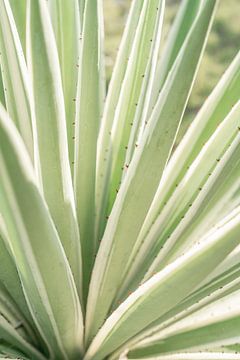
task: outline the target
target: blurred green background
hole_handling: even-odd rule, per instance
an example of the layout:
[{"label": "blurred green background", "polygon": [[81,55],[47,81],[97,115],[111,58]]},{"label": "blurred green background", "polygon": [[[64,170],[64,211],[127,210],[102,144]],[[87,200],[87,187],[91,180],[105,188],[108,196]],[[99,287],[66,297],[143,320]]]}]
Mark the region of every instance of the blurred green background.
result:
[{"label": "blurred green background", "polygon": [[[209,38],[207,47],[198,74],[190,100],[184,122],[181,131],[184,132],[194,114],[195,114],[211,91],[216,83],[240,48],[240,0],[220,0],[213,27]],[[106,34],[105,43],[107,74],[107,78],[110,78],[117,51],[126,19],[131,0],[104,0],[105,22],[105,28]],[[174,18],[179,4],[182,0],[166,0],[167,5],[166,10],[164,24],[164,38],[166,35],[170,25]]]}]

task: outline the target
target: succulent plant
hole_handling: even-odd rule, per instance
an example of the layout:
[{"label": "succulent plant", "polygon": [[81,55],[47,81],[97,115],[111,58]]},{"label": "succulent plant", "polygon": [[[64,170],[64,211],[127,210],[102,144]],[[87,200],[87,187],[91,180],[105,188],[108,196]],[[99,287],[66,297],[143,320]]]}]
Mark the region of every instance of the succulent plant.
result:
[{"label": "succulent plant", "polygon": [[213,21],[217,0],[183,0],[167,38],[163,39],[162,33],[165,5],[165,0],[133,0],[108,90],[105,78],[103,10],[102,0],[0,0],[0,276],[0,353],[2,358],[44,360],[157,359],[161,360],[200,359],[240,359],[239,331],[240,325],[240,245],[240,52],[236,57],[198,113],[179,144],[176,140]]}]

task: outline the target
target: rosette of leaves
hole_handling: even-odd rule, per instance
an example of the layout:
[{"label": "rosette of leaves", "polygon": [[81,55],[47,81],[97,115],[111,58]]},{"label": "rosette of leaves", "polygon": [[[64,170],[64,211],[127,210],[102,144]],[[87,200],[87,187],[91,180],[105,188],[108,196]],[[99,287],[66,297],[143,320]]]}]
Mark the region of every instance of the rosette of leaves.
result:
[{"label": "rosette of leaves", "polygon": [[0,0],[0,62],[1,66],[0,117],[0,351],[2,358],[39,360],[166,359],[239,359],[240,295],[240,86],[240,52],[235,58],[195,118],[180,144],[176,148],[175,141],[205,47],[217,4],[216,0],[183,0],[166,41],[162,40],[165,0],[133,0],[108,90],[105,81],[103,12],[101,0]]}]

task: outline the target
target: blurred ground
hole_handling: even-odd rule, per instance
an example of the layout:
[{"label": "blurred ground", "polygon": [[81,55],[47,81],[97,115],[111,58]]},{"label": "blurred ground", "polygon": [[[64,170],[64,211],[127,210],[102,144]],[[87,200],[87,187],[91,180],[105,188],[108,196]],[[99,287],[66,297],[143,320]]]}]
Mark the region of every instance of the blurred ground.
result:
[{"label": "blurred ground", "polygon": [[[186,118],[181,130],[184,131],[192,117],[202,104],[226,68],[240,48],[240,0],[220,0],[219,6],[203,60],[201,65],[189,104]],[[105,9],[105,25],[106,37],[105,41],[107,68],[107,76],[109,80],[115,59],[119,43],[126,19],[131,0],[103,0]],[[166,0],[167,6],[167,10],[165,16],[165,26],[164,33],[167,34],[168,29],[176,13],[177,8],[181,0]]]}]

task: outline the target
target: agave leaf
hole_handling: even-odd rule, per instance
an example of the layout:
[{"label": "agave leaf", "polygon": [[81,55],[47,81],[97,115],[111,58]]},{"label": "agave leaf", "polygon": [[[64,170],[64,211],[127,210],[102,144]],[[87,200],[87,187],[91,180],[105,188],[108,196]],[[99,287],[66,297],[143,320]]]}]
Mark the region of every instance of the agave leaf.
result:
[{"label": "agave leaf", "polygon": [[239,99],[240,85],[240,52],[239,52],[203,106],[199,112],[179,145],[170,160],[164,172],[164,176],[159,186],[148,214],[144,222],[141,232],[143,237],[145,235],[161,210],[166,202],[170,197],[181,180],[186,173],[189,167],[201,150],[203,146],[211,136],[217,127],[225,118]]},{"label": "agave leaf", "polygon": [[[136,31],[136,35],[134,39],[129,57],[129,62],[127,66],[114,116],[111,138],[112,146],[106,156],[111,157],[111,173],[109,185],[109,196],[108,213],[110,213],[113,204],[118,190],[120,186],[122,174],[124,167],[124,163],[133,121],[138,122],[135,116],[139,103],[142,99],[140,97],[142,87],[148,85],[144,81],[146,74],[147,66],[152,57],[154,49],[160,46],[163,13],[165,6],[165,2],[161,0],[144,1],[143,8]],[[149,54],[148,58],[145,54]]]},{"label": "agave leaf", "polygon": [[0,282],[0,312],[1,314],[14,328],[18,330],[19,335],[20,335],[33,345],[38,346],[38,341],[37,341],[33,330],[22,314],[19,310],[16,300],[13,300],[2,282]]},{"label": "agave leaf", "polygon": [[[220,299],[233,292],[240,289],[239,277],[240,271],[240,267],[238,263],[237,265],[231,267],[213,279],[203,286],[197,285],[201,286],[189,296],[165,314],[151,324],[144,330],[124,344],[124,348],[132,348],[142,340],[156,335],[166,328],[182,319],[183,319],[217,300]],[[124,349],[120,347],[117,351],[113,353],[111,360],[119,357],[123,350]],[[203,283],[209,278],[208,274]],[[233,210],[232,214],[237,214]],[[222,226],[220,223],[218,227]]]},{"label": "agave leaf", "polygon": [[100,117],[100,78],[99,63],[100,59],[99,28],[99,2],[95,0],[86,0],[84,13],[81,51],[79,65],[79,75],[78,82],[76,119],[75,134],[75,149],[74,172],[74,186],[78,219],[80,230],[83,258],[83,278],[84,296],[86,297],[88,289],[88,285],[96,249],[94,229],[95,203],[95,184],[96,162],[96,147]]},{"label": "agave leaf", "polygon": [[145,330],[141,332],[125,343],[123,347],[120,347],[117,351],[113,353],[110,359],[118,359],[124,348],[131,348],[138,345],[137,344],[141,341],[151,336],[156,335],[164,329],[182,319],[183,319],[207,305],[213,303],[215,300],[220,299],[228,294],[240,289],[239,282],[239,269],[232,273],[230,272],[225,274],[217,281],[205,288],[201,289],[185,299],[185,300],[154,322],[148,326]]},{"label": "agave leaf", "polygon": [[99,24],[98,22],[99,30],[98,38],[99,44],[99,83],[100,81],[99,87],[99,91],[100,111],[100,117],[102,118],[103,111],[106,97],[106,88],[107,84],[106,79],[105,58],[105,54],[104,41],[105,37],[104,36],[104,21],[103,4],[102,0],[98,2],[98,12]]},{"label": "agave leaf", "polygon": [[[155,80],[159,91],[167,77],[168,74],[172,67],[193,23],[196,17],[201,5],[205,2],[201,0],[191,1],[193,0],[183,0],[180,4],[177,14],[171,27],[170,32],[168,36],[161,54],[158,65],[158,73]],[[155,104],[157,97],[158,92],[156,91],[153,95],[153,104]]]},{"label": "agave leaf", "polygon": [[[149,233],[144,237],[141,232],[135,246],[136,250],[132,252],[129,262],[129,267],[126,271],[125,285],[124,283],[125,292],[131,282],[135,276],[134,284],[136,285],[143,275],[152,264],[150,273],[159,269],[158,263],[163,268],[169,261],[170,253],[173,257],[176,245],[179,253],[179,248],[183,251],[181,247],[182,243],[187,243],[186,235],[190,242],[194,239],[198,239],[217,219],[220,215],[220,201],[223,211],[227,212],[234,203],[232,196],[240,186],[239,180],[238,159],[240,149],[239,144],[240,139],[239,130],[240,103],[237,103],[230,113],[215,132],[199,154],[178,186],[151,228]],[[222,155],[226,152],[225,156]]]},{"label": "agave leaf", "polygon": [[[213,273],[209,274],[209,278],[208,276],[202,285],[204,287],[205,287],[219,279],[223,278],[226,274],[231,274],[231,273],[239,270],[240,266],[239,257],[239,253],[240,249],[238,246],[224,261],[223,263],[219,265]],[[238,206],[235,211],[237,212],[240,208]]]},{"label": "agave leaf", "polygon": [[104,108],[103,117],[101,122],[97,146],[97,158],[96,191],[96,235],[97,239],[101,238],[106,222],[106,209],[108,198],[108,193],[107,188],[109,180],[109,173],[111,162],[111,158],[105,155],[111,150],[111,132],[114,116],[120,93],[129,58],[139,21],[139,19],[142,9],[144,0],[134,0],[132,3],[117,57],[111,78]]},{"label": "agave leaf", "polygon": [[[240,186],[239,179],[239,169],[240,137],[239,133],[232,143],[222,160],[222,164],[220,164],[213,173],[213,177],[206,183],[203,193],[198,198],[190,209],[186,216],[169,238],[169,243],[167,243],[161,255],[155,259],[151,266],[150,273],[154,268],[158,269],[166,264],[170,262],[195,243],[195,242],[204,232],[208,230],[208,226],[214,226],[218,218],[222,216],[224,211],[234,204],[234,198],[233,194],[237,193],[237,201],[239,205],[239,190]],[[194,221],[196,221],[196,227],[190,225]],[[164,257],[163,263],[160,265],[160,259]],[[223,192],[224,196],[221,197],[222,190],[227,192]]]},{"label": "agave leaf", "polygon": [[238,265],[221,274],[211,282],[194,292],[178,305],[169,312],[155,322],[150,325],[146,330],[134,338],[130,341],[129,346],[137,343],[141,340],[153,335],[157,335],[157,334],[171,325],[177,323],[179,320],[184,319],[188,316],[205,307],[206,305],[214,303],[215,301],[224,297],[234,292],[240,288],[239,279],[239,265]]},{"label": "agave leaf", "polygon": [[[0,349],[0,354],[2,351],[2,343],[3,341],[9,344],[14,344],[14,347],[18,349],[25,354],[31,359],[36,360],[42,360],[46,359],[44,355],[43,355],[37,350],[29,343],[18,334],[18,333],[1,314],[0,317],[0,336],[1,340]],[[9,348],[13,347],[9,345]],[[10,352],[8,353],[11,353],[11,349]]]},{"label": "agave leaf", "polygon": [[35,132],[35,159],[40,186],[47,202],[62,243],[71,267],[79,293],[81,295],[81,256],[79,234],[76,215],[72,182],[69,162],[65,116],[65,111],[60,70],[53,30],[50,21],[49,12],[47,8],[47,4],[44,0],[28,1],[28,34],[27,49],[28,63],[31,75],[34,98],[35,118],[34,130]]},{"label": "agave leaf", "polygon": [[57,0],[50,0],[48,2],[58,50],[60,64],[65,102],[66,117],[68,140],[68,144],[70,165],[73,167],[74,155],[74,139],[75,107],[76,101],[78,65],[79,58],[80,28],[80,18],[79,13],[78,0],[65,0],[61,1]]},{"label": "agave leaf", "polygon": [[[138,357],[138,355],[147,356],[157,355],[160,353],[188,350],[199,350],[208,348],[210,350],[214,347],[234,344],[239,341],[239,334],[237,331],[239,324],[239,312],[231,310],[232,303],[224,299],[218,304],[214,304],[214,307],[210,307],[211,313],[209,309],[205,309],[191,318],[185,320],[185,324],[180,322],[171,328],[167,329],[163,337],[148,339],[140,345],[138,350],[133,350],[134,356]],[[232,301],[239,298],[239,292],[236,297],[232,297]],[[218,307],[220,307],[221,314],[218,314]],[[196,319],[198,319],[198,322],[196,326]],[[208,317],[206,321],[206,316]]]},{"label": "agave leaf", "polygon": [[211,0],[205,2],[205,5],[195,22],[178,57],[173,70],[167,80],[147,129],[141,144],[135,153],[118,195],[111,214],[102,240],[96,260],[90,285],[86,322],[86,332],[88,340],[92,338],[108,313],[123,277],[128,258],[134,246],[138,234],[162,175],[174,137],[177,128],[187,101],[206,39],[216,2]]},{"label": "agave leaf", "polygon": [[1,15],[0,20],[0,61],[2,72],[3,82],[5,90],[5,98],[7,111],[17,126],[22,136],[30,154],[33,160],[33,139],[32,130],[31,107],[31,96],[29,86],[29,82],[25,60],[16,26],[14,20],[10,5],[8,0],[0,0],[0,11]]},{"label": "agave leaf", "polygon": [[[144,79],[142,83],[141,90],[138,99],[136,110],[132,121],[133,125],[130,133],[125,158],[124,164],[130,164],[133,155],[135,150],[138,146],[139,141],[138,134],[141,129],[145,127],[147,123],[149,118],[147,115],[150,104],[153,94],[153,89],[155,85],[156,79],[157,64],[160,50],[162,42],[162,30],[164,10],[165,6],[165,2],[162,0],[160,10],[160,15],[156,20],[155,28],[151,38],[152,46],[149,52],[149,58],[147,62],[146,67]],[[122,179],[123,180],[126,173],[126,168],[123,172]]]},{"label": "agave leaf", "polygon": [[[160,54],[156,68],[153,76],[154,80],[152,84],[151,95],[149,95],[149,99],[145,102],[141,121],[141,125],[139,133],[137,134],[137,138],[136,142],[138,143],[141,141],[141,137],[146,126],[148,120],[157,101],[160,92],[169,72],[171,69],[183,44],[194,21],[201,4],[203,4],[203,0],[198,0],[194,1],[190,0],[185,0],[180,2],[180,7],[175,18],[170,30],[170,33],[167,38],[163,49]],[[125,160],[128,161],[129,164],[129,160]]]},{"label": "agave leaf", "polygon": [[[8,292],[11,297],[12,301],[17,299],[16,312],[19,307],[19,309],[23,315],[22,318],[23,324],[29,331],[29,325],[28,323],[32,324],[32,318],[29,312],[19,277],[15,264],[1,236],[0,237],[0,252],[1,256],[0,269],[0,284],[6,288],[4,289],[8,289]],[[26,321],[27,318],[27,323]]]},{"label": "agave leaf", "polygon": [[[100,360],[112,352],[146,327],[166,313],[179,303],[190,294],[207,275],[238,245],[239,232],[240,228],[239,215],[231,220],[223,227],[211,234],[207,241],[201,243],[171,264],[155,275],[141,286],[131,295],[112,313],[98,333],[91,344],[85,356],[84,360]],[[191,272],[191,277],[188,276]]]},{"label": "agave leaf", "polygon": [[133,353],[133,356],[130,355],[126,357],[121,358],[121,360],[134,360],[132,359],[138,360],[142,359],[151,360],[236,360],[240,359],[240,354],[238,353],[230,352],[226,352],[225,353],[223,349],[220,349],[220,351],[212,351],[190,352],[180,352],[176,354],[172,354],[164,355],[159,354],[158,356],[150,357],[144,355],[135,357]]},{"label": "agave leaf", "polygon": [[67,360],[67,356],[78,357],[82,342],[82,334],[83,328],[81,311],[76,289],[70,268],[65,255],[55,228],[46,205],[38,190],[36,178],[25,147],[15,127],[4,111],[0,108],[0,199],[0,208],[9,236],[9,245],[14,257],[28,305],[36,325],[48,347],[50,353]]},{"label": "agave leaf", "polygon": [[21,40],[22,48],[25,54],[26,48],[26,8],[27,0],[20,0],[22,1],[16,0],[9,0],[15,21],[19,36],[20,40]]}]

